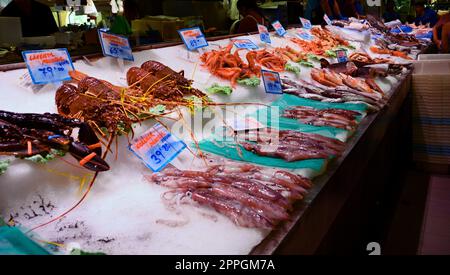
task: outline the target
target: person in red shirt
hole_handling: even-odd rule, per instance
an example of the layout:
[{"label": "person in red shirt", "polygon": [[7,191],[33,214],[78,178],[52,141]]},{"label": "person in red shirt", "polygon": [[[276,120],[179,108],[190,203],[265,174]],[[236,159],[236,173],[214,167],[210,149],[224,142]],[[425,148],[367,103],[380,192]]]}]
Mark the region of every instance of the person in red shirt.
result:
[{"label": "person in red shirt", "polygon": [[266,25],[266,21],[263,14],[257,5],[255,0],[239,0],[237,3],[237,7],[242,18],[239,22],[237,27],[235,29],[234,33],[247,33],[254,32],[258,31],[257,24]]}]

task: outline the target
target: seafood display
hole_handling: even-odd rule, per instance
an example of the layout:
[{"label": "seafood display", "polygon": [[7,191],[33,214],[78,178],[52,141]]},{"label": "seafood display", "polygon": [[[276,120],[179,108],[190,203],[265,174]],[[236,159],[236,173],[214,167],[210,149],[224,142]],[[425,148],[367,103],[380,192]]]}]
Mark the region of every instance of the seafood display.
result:
[{"label": "seafood display", "polygon": [[154,99],[174,101],[177,102],[181,102],[185,96],[192,95],[196,96],[200,98],[207,97],[204,93],[199,90],[192,87],[193,81],[185,78],[183,71],[179,72],[175,72],[170,68],[159,62],[151,60],[143,63],[140,68],[138,67],[132,67],[127,72],[127,82],[130,87],[126,90],[130,93],[138,97],[142,97]]},{"label": "seafood display", "polygon": [[131,123],[139,120],[130,114],[138,111],[142,106],[127,104],[126,109],[123,105],[127,103],[122,102],[120,93],[103,82],[93,77],[86,76],[79,81],[77,86],[71,83],[66,83],[57,89],[55,96],[55,101],[59,114],[69,118],[74,118],[79,119],[95,127],[100,132],[100,128],[105,127],[108,133],[113,134],[122,132],[125,133],[131,130]]},{"label": "seafood display", "polygon": [[170,188],[162,197],[166,198],[168,193],[172,194],[172,199],[177,195],[181,195],[181,203],[190,200],[202,206],[209,207],[224,215],[239,226],[270,229],[280,222],[289,219],[289,212],[292,208],[292,203],[303,198],[312,184],[309,179],[284,171],[278,170],[274,171],[248,164],[241,164],[228,161],[225,165],[221,164],[210,165],[206,171],[185,171],[174,168],[167,168],[160,172],[145,177],[153,183]]},{"label": "seafood display", "polygon": [[364,78],[355,78],[347,74],[341,73],[337,73],[331,70],[325,69],[317,69],[315,68],[311,70],[311,78],[321,84],[330,87],[346,86],[351,89],[358,91],[362,94],[369,95],[373,98],[377,100],[383,99],[384,94],[381,88],[370,78],[362,79]]},{"label": "seafood display", "polygon": [[[183,45],[145,50],[135,55],[135,61],[112,63],[111,58],[85,62],[75,59],[71,79],[58,86],[46,85],[43,93],[30,93],[28,87],[9,85],[11,101],[3,100],[0,112],[0,176],[3,182],[14,181],[23,165],[9,165],[18,159],[51,155],[58,151],[72,155],[78,164],[67,167],[63,165],[48,166],[40,172],[39,179],[49,183],[40,190],[54,201],[58,212],[21,224],[32,231],[56,221],[55,228],[63,227],[61,218],[74,221],[68,214],[83,202],[95,182],[115,184],[91,193],[96,201],[77,211],[87,223],[95,216],[88,207],[104,206],[112,215],[136,211],[121,223],[140,231],[142,223],[129,223],[127,219],[142,218],[147,231],[137,233],[128,239],[123,237],[124,230],[118,228],[113,237],[118,239],[117,245],[108,247],[114,254],[118,248],[131,247],[130,241],[152,239],[140,252],[156,253],[151,249],[165,247],[168,238],[178,247],[202,244],[191,251],[196,251],[224,244],[210,239],[199,242],[193,230],[210,227],[209,236],[225,230],[242,242],[247,241],[253,246],[265,237],[268,229],[291,228],[291,219],[296,221],[326,183],[321,181],[334,173],[350,149],[346,143],[355,144],[365,128],[373,126],[380,118],[370,113],[397,105],[403,97],[391,97],[412,68],[410,61],[424,43],[412,35],[391,33],[391,29],[375,18],[369,16],[366,20],[333,21],[334,26],[315,26],[303,33],[290,29],[285,36],[274,35],[270,43],[259,43],[259,35],[249,34],[241,37],[252,41],[253,47],[246,43],[231,43],[232,39],[215,40],[197,51],[188,51]],[[75,195],[58,192],[58,200],[54,199],[54,182],[80,183],[78,202],[67,211],[61,211]],[[165,225],[171,227],[185,226],[179,219],[166,220],[168,213],[189,220],[191,212],[198,212],[190,225],[146,238]],[[46,242],[61,241],[61,247],[76,238],[64,240],[61,232],[54,234],[48,229],[38,232]],[[36,97],[38,106],[19,106],[22,96]],[[98,223],[89,223],[89,233],[107,232],[107,227],[97,230]],[[55,112],[59,113],[14,113],[27,107],[37,112]],[[312,182],[330,168],[329,172],[315,187]],[[265,74],[262,82],[262,69],[277,72]],[[242,244],[243,253],[252,249]],[[103,237],[92,235],[91,243],[98,239]],[[115,219],[101,217],[101,222]],[[14,207],[5,202],[8,211]],[[108,152],[116,153],[115,160]],[[370,39],[369,32],[376,34]],[[114,140],[116,148],[111,149]]]},{"label": "seafood display", "polygon": [[245,150],[250,151],[258,155],[279,158],[283,159],[288,162],[310,159],[328,158],[332,156],[339,156],[345,148],[345,143],[342,142],[336,139],[325,137],[317,134],[305,133],[289,130],[278,130],[271,128],[267,128],[263,130],[251,130],[247,132],[237,134],[237,141]]},{"label": "seafood display", "polygon": [[315,38],[311,41],[306,41],[295,37],[289,39],[294,43],[301,48],[303,52],[310,53],[321,56],[325,55],[327,51],[333,50],[340,46],[349,46],[350,44],[345,40],[336,35],[324,28],[320,27],[315,27],[311,29],[312,36],[313,34]]},{"label": "seafood display", "polygon": [[373,53],[380,54],[387,54],[392,56],[399,57],[410,60],[413,58],[409,57],[407,53],[403,51],[393,50],[386,48],[382,48],[375,46],[371,46],[370,49]]},{"label": "seafood display", "polygon": [[[250,78],[255,76],[259,78],[261,68],[256,63],[258,53],[254,51],[249,51],[246,55],[247,63],[244,62],[239,55],[240,49],[236,50],[232,55],[231,51],[234,45],[229,43],[229,45],[218,50],[214,50],[204,53],[200,58],[204,65],[212,74],[224,79],[230,80],[232,86],[235,86],[238,79]],[[259,55],[261,62],[261,52]]]},{"label": "seafood display", "polygon": [[[69,152],[73,157],[79,161],[80,165],[90,170],[98,172],[109,170],[109,166],[101,157],[101,144],[94,132],[88,124],[76,119],[68,119],[56,114],[44,113],[46,114],[22,113],[16,113],[4,111],[0,111],[0,155],[11,155],[21,158],[34,156],[38,154],[44,156],[51,153],[51,149],[61,150],[64,152]],[[79,128],[77,141],[70,135],[75,128]]]},{"label": "seafood display", "polygon": [[364,93],[346,86],[339,86],[329,87],[325,85],[321,85],[320,83],[314,83],[299,79],[295,81],[287,78],[282,78],[282,82],[283,92],[305,98],[324,102],[337,103],[347,102],[352,103],[363,103],[367,105],[371,111],[378,111],[383,105],[383,103],[379,101],[379,98],[369,93]]},{"label": "seafood display", "polygon": [[287,47],[279,47],[274,50],[274,53],[280,56],[285,60],[288,61],[298,62],[307,60],[307,54],[303,52],[295,50],[295,49],[289,46],[285,46]]},{"label": "seafood display", "polygon": [[346,130],[354,130],[357,126],[357,122],[356,118],[361,114],[355,111],[340,109],[315,109],[311,107],[301,106],[295,106],[285,110],[282,114],[282,117],[290,118],[299,120],[303,123],[318,126],[329,126],[339,128]]},{"label": "seafood display", "polygon": [[285,70],[286,60],[274,54],[269,52],[266,50],[258,50],[260,51],[255,51],[255,59],[257,63],[269,69],[277,72],[281,72]]}]

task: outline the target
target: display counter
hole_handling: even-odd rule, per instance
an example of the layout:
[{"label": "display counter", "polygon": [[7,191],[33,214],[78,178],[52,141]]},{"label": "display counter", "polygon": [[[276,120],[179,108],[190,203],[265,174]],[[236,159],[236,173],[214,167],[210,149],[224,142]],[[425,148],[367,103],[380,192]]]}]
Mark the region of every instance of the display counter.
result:
[{"label": "display counter", "polygon": [[[388,206],[396,200],[396,193],[400,187],[395,181],[397,173],[408,160],[409,123],[411,71],[405,66],[399,74],[375,79],[387,100],[376,112],[364,112],[354,133],[339,136],[345,143],[345,148],[341,155],[325,163],[321,171],[312,174],[306,169],[293,169],[277,168],[312,179],[312,186],[302,200],[294,203],[288,220],[280,222],[270,230],[239,226],[211,208],[189,204],[170,209],[161,197],[169,189],[149,182],[146,177],[153,173],[128,150],[129,138],[121,136],[106,159],[110,166],[110,171],[101,173],[84,203],[63,218],[33,231],[32,237],[51,247],[55,253],[67,253],[67,249],[78,246],[89,251],[100,251],[110,254],[287,254],[297,253],[307,254],[349,251],[350,243],[365,252],[367,240],[382,241],[383,223],[389,215]],[[67,161],[73,163],[67,155],[63,161],[53,161],[43,165],[15,159],[0,180],[0,214],[11,224],[26,229],[34,228],[56,217],[75,204],[84,192],[90,174],[85,170],[67,165]],[[135,61],[121,63],[112,58],[93,55],[74,59],[75,69],[87,75],[108,81],[115,85],[126,87],[128,82],[125,76],[128,69],[149,60],[159,61],[176,71],[184,70],[185,77],[194,79],[193,87],[205,92],[213,84],[230,85],[229,80],[215,77],[202,64],[200,54],[229,45],[231,36],[209,39],[210,46],[199,53],[190,53],[178,43],[140,47],[134,50]],[[42,85],[37,92],[22,84],[27,73],[24,63],[0,66],[0,79],[4,86],[0,99],[0,109],[15,112],[56,113],[55,92],[61,84]],[[263,81],[257,87],[247,87],[239,84],[233,87],[231,95],[208,94],[211,100],[223,104],[273,104],[282,96],[266,94]],[[271,51],[278,47],[295,46],[290,39],[297,35],[297,29],[289,29],[287,37],[278,37],[272,33],[272,45],[259,44],[259,34],[250,34],[238,38],[252,39],[262,50]],[[194,159],[186,149],[172,164],[178,169],[191,171],[191,164],[202,160]],[[299,65],[300,71],[295,73],[283,71],[279,75],[294,80],[311,79],[310,75],[315,69]],[[139,136],[156,122],[153,120],[134,125],[134,135]],[[348,53],[367,51],[370,45],[352,41]],[[182,120],[190,114],[185,110],[170,119],[159,118],[169,124]],[[194,150],[192,136],[181,138]],[[320,61],[310,60],[309,64],[320,69]],[[388,58],[387,55],[371,54],[372,58]],[[393,56],[392,62],[397,64],[401,58]],[[201,133],[194,131],[193,136],[201,139]],[[328,57],[329,62],[335,62],[334,57]],[[410,62],[404,59],[402,65]]]}]

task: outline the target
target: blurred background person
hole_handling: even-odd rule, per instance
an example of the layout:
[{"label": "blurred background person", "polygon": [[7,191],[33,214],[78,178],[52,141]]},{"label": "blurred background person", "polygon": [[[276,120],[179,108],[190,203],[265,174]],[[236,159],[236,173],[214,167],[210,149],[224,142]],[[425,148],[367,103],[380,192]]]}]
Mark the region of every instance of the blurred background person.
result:
[{"label": "blurred background person", "polygon": [[430,27],[433,27],[436,23],[438,21],[438,17],[437,12],[427,7],[425,7],[425,2],[423,1],[419,1],[414,4],[414,5],[416,13],[416,17],[414,21],[414,22],[416,26],[430,24]]},{"label": "blurred background person", "polygon": [[448,14],[443,15],[435,25],[433,28],[433,41],[436,45],[439,50],[444,53],[449,53],[449,49],[450,29],[450,13],[446,13]]},{"label": "blurred background person", "polygon": [[385,22],[388,22],[400,19],[400,15],[399,13],[395,11],[395,5],[394,1],[390,0],[388,0],[385,7],[387,8],[383,14],[383,18]]},{"label": "blurred background person", "polygon": [[44,4],[38,2],[34,0],[13,0],[1,11],[0,16],[11,17],[20,17],[21,19],[22,34],[24,37],[41,36],[46,36],[54,33],[59,30],[50,8],[50,7]]},{"label": "blurred background person", "polygon": [[237,8],[242,19],[234,23],[230,31],[232,34],[247,33],[258,31],[257,24],[267,25],[265,17],[260,9],[257,5],[256,0],[239,0],[237,3]]},{"label": "blurred background person", "polygon": [[339,5],[339,9],[341,13],[342,17],[347,18],[351,17],[358,18],[362,18],[364,15],[364,9],[360,1],[358,0],[338,0],[337,2]]},{"label": "blurred background person", "polygon": [[330,20],[339,19],[347,19],[343,17],[339,8],[339,5],[336,0],[308,0],[306,5],[305,12],[305,18],[310,20],[312,24],[321,24],[323,21],[323,17],[326,13]]}]

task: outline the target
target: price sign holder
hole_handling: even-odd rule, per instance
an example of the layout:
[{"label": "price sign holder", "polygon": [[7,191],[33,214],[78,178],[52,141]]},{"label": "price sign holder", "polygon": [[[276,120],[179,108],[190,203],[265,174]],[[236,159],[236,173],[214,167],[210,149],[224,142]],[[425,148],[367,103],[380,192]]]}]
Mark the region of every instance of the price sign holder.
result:
[{"label": "price sign holder", "polygon": [[231,39],[231,40],[236,47],[242,49],[246,49],[250,50],[257,49],[258,47],[254,42],[249,39]]},{"label": "price sign holder", "polygon": [[190,28],[178,30],[178,32],[188,50],[192,51],[194,50],[198,50],[209,45],[204,35],[200,29],[199,27],[192,27],[194,28]]},{"label": "price sign holder", "polygon": [[161,124],[157,123],[143,134],[133,140],[129,148],[134,154],[144,162],[144,164],[154,172],[157,172],[161,170],[175,158],[180,152],[186,148],[186,144],[174,136],[164,127]]},{"label": "price sign holder", "polygon": [[100,42],[104,56],[108,56],[116,58],[130,61],[134,61],[134,59],[130,45],[127,37],[106,32],[106,31],[100,29],[98,30],[99,38]]},{"label": "price sign holder", "polygon": [[279,73],[271,71],[265,70],[261,70],[263,80],[266,93],[273,94],[281,94],[283,93],[281,83],[280,77]]},{"label": "price sign holder", "polygon": [[297,29],[297,32],[296,33],[298,37],[304,40],[309,41],[313,40],[313,37],[310,32],[302,29]]},{"label": "price sign holder", "polygon": [[27,51],[23,51],[22,55],[27,67],[32,80],[33,84],[44,84],[64,81],[72,79],[71,78],[68,72],[74,69],[70,55],[65,47],[60,49],[33,50]]},{"label": "price sign holder", "polygon": [[280,22],[277,20],[272,23],[272,25],[278,35],[282,37],[287,33],[286,31]]},{"label": "price sign holder", "polygon": [[310,20],[307,19],[302,17],[299,17],[301,23],[303,28],[305,29],[309,29],[308,30],[312,28],[312,26]]},{"label": "price sign holder", "polygon": [[324,19],[327,24],[327,25],[331,26],[332,25],[332,21],[330,19],[327,15],[328,14],[324,14],[323,19],[324,17]]},{"label": "price sign holder", "polygon": [[260,37],[261,42],[263,42],[267,44],[271,44],[271,41],[269,32],[266,26],[259,24],[257,24],[258,29]]},{"label": "price sign holder", "polygon": [[347,52],[345,49],[339,49],[334,52],[336,52],[336,56],[337,60],[339,63],[346,62],[348,61]]}]

